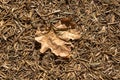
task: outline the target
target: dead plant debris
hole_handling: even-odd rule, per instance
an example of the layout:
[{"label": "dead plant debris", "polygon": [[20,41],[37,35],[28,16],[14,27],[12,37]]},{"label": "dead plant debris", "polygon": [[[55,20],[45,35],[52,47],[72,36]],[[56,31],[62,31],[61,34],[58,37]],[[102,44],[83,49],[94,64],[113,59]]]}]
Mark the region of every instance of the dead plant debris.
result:
[{"label": "dead plant debris", "polygon": [[[0,0],[0,80],[120,80],[120,0]],[[71,59],[69,57],[72,55]]]},{"label": "dead plant debris", "polygon": [[[36,34],[38,37],[35,37],[35,40],[39,42],[40,44],[41,42],[41,47],[40,52],[43,53],[47,50],[50,49],[55,55],[63,57],[69,58],[71,54],[71,52],[70,45],[72,48],[72,44],[68,41],[71,39],[73,40],[78,39],[80,38],[80,34],[77,30],[73,29],[72,29],[65,31],[61,31],[63,30],[61,29],[65,29],[68,27],[64,24],[60,24],[60,22],[55,24],[55,26],[56,28],[61,30],[60,32],[59,30],[56,34],[54,29],[49,31],[48,33],[44,34],[43,35],[41,31],[37,31]],[[70,46],[67,46],[68,45]]]}]

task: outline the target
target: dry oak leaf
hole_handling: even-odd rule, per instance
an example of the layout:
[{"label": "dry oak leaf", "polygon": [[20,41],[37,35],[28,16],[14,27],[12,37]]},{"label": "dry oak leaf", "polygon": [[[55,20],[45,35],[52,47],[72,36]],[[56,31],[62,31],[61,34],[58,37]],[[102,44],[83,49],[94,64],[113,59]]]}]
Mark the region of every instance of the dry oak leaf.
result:
[{"label": "dry oak leaf", "polygon": [[50,49],[52,52],[53,53],[57,56],[66,57],[64,58],[69,58],[71,54],[70,53],[71,50],[69,46],[66,45],[71,45],[71,43],[61,40],[55,33],[53,30],[49,30],[51,31],[45,34],[42,34],[41,31],[37,31],[36,34],[38,37],[35,37],[35,40],[39,42],[40,44],[41,42],[41,47],[40,52],[43,53],[47,50]]},{"label": "dry oak leaf", "polygon": [[[35,37],[35,40],[39,42],[40,44],[41,42],[41,47],[40,52],[43,53],[47,50],[50,49],[52,52],[53,53],[57,56],[66,57],[64,58],[68,58],[72,55],[70,54],[71,52],[71,48],[69,47],[73,47],[72,43],[69,42],[70,38],[72,40],[79,39],[81,37],[80,32],[75,29],[69,29],[68,31],[68,25],[67,27],[64,23],[63,25],[60,21],[54,25],[54,28],[47,33],[46,34],[40,31],[37,31],[36,34],[38,37]],[[56,30],[56,33],[53,31]]]}]

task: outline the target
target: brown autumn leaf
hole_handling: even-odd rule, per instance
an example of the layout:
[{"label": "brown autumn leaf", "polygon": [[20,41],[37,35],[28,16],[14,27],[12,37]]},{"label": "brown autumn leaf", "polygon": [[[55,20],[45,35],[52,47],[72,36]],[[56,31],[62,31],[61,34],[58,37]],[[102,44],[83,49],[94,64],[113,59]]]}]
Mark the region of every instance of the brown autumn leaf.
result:
[{"label": "brown autumn leaf", "polygon": [[[62,29],[67,29],[67,26],[65,24],[61,24],[61,22],[59,22],[55,24],[55,28],[51,29],[49,32],[44,34],[44,33],[40,31],[36,31],[36,36],[38,37],[35,37],[35,40],[39,42],[40,44],[41,42],[41,47],[40,52],[43,53],[49,49],[57,56],[68,58],[71,56],[71,47],[73,47],[72,43],[69,42],[70,39],[75,40],[75,39],[79,39],[81,36],[80,37],[80,32],[75,29],[64,30]],[[55,32],[54,29],[57,30],[55,34]]]}]

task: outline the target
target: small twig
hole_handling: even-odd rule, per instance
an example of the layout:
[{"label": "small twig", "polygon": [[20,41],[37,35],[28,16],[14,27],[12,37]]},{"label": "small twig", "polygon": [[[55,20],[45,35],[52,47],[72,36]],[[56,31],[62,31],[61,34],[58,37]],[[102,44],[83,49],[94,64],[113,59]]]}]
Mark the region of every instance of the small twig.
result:
[{"label": "small twig", "polygon": [[112,25],[120,23],[118,22],[111,22],[113,23],[108,23],[108,25]]},{"label": "small twig", "polygon": [[36,9],[36,11],[38,14],[39,15],[42,17],[46,17],[51,15],[54,14],[58,13],[62,10],[56,10],[53,12],[45,15],[41,15]]},{"label": "small twig", "polygon": [[70,15],[74,13],[70,12],[63,12],[63,14],[65,14]]}]

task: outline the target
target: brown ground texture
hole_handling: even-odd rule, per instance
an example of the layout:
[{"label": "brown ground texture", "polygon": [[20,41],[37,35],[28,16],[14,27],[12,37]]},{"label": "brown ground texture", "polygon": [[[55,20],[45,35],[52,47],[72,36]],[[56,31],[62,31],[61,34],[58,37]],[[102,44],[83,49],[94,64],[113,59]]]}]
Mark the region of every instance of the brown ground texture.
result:
[{"label": "brown ground texture", "polygon": [[[0,0],[0,80],[120,80],[120,0]],[[77,26],[75,28],[81,32],[81,39],[71,41],[75,47],[72,50],[72,54],[75,55],[68,59],[65,59],[55,55],[49,50],[46,51],[45,54],[41,54],[39,50],[41,48],[40,44],[35,39],[35,33],[37,29],[47,30],[50,27],[57,22],[62,18],[70,18],[75,22]]]}]

